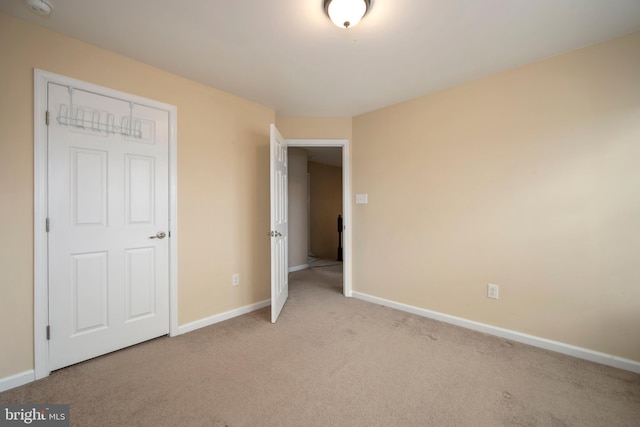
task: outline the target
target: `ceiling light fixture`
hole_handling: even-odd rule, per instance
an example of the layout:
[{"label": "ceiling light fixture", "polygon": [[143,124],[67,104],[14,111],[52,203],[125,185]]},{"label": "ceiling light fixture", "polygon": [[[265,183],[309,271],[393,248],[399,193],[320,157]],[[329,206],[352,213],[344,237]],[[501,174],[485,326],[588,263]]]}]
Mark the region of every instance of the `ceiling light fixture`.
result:
[{"label": "ceiling light fixture", "polygon": [[324,0],[324,7],[325,11],[334,24],[339,27],[347,29],[356,25],[369,10],[371,6],[371,0]]},{"label": "ceiling light fixture", "polygon": [[39,15],[45,16],[50,14],[53,9],[53,3],[49,0],[25,0],[26,6],[33,12]]}]

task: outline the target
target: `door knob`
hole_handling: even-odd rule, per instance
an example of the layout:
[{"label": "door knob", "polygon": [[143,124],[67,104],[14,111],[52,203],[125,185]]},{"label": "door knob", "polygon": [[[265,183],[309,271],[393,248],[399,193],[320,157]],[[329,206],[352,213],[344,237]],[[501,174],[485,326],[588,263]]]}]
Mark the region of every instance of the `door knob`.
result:
[{"label": "door knob", "polygon": [[150,239],[164,239],[166,237],[166,233],[161,231],[162,232],[158,232],[155,236],[150,236]]}]

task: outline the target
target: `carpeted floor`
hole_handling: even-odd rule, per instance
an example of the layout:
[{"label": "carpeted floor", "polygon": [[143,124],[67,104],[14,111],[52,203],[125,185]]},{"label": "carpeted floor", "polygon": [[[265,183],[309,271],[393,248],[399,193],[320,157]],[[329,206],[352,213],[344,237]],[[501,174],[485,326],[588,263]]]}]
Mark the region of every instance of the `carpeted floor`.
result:
[{"label": "carpeted floor", "polygon": [[290,297],[276,326],[270,323],[268,308],[174,338],[161,338],[54,372],[50,377],[0,394],[0,403],[70,403],[72,426],[580,426],[640,426],[640,375],[600,365],[478,333],[343,296],[340,264],[307,269],[290,275]]}]

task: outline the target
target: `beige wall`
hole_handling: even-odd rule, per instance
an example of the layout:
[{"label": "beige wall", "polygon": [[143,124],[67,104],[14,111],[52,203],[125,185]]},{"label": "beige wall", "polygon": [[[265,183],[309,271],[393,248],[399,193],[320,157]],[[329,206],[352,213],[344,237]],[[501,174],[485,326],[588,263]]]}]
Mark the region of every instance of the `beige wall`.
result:
[{"label": "beige wall", "polygon": [[[369,193],[369,205],[353,205],[353,285],[355,291],[635,360],[640,361],[640,169],[640,31],[625,37],[539,62],[354,118],[352,152],[353,193]],[[496,302],[485,297],[488,282],[500,285],[500,299]]]},{"label": "beige wall", "polygon": [[342,195],[342,168],[309,162],[308,167],[310,178],[310,246],[312,254],[316,257],[326,259],[337,259],[338,247],[337,216],[343,214],[342,206],[343,202]]},{"label": "beige wall", "polygon": [[[276,121],[273,110],[61,35],[0,13],[0,165],[1,200],[0,207],[0,312],[0,379],[33,368],[33,67],[175,105],[178,109],[179,321],[181,325],[229,310],[267,299],[269,295],[269,239],[263,237],[269,227],[268,177],[269,151],[269,123]],[[241,286],[231,287],[231,274],[241,273]]]},{"label": "beige wall", "polygon": [[294,116],[286,116],[278,115],[276,118],[276,125],[285,139],[346,139],[351,140],[352,134],[352,117],[316,117]]},{"label": "beige wall", "polygon": [[288,150],[288,214],[288,240],[289,268],[303,266],[308,264],[309,232],[308,223],[307,158],[307,151],[303,148],[290,147]]}]

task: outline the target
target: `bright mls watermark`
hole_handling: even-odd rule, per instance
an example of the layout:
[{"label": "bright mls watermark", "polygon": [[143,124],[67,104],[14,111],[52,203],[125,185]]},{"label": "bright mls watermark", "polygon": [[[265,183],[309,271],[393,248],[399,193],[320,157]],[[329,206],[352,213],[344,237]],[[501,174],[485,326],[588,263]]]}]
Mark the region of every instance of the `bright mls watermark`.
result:
[{"label": "bright mls watermark", "polygon": [[42,405],[24,404],[13,404],[9,405],[0,405],[0,427],[19,426],[58,427],[69,427],[69,405],[61,404]]}]

